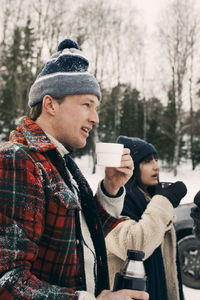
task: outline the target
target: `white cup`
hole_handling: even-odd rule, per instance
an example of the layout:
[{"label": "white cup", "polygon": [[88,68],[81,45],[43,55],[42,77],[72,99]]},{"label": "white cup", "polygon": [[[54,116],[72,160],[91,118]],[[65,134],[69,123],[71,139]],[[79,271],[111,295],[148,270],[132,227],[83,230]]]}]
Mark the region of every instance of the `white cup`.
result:
[{"label": "white cup", "polygon": [[123,144],[113,143],[96,143],[96,144],[97,164],[102,166],[111,167],[120,167],[121,159],[123,152],[124,145]]}]

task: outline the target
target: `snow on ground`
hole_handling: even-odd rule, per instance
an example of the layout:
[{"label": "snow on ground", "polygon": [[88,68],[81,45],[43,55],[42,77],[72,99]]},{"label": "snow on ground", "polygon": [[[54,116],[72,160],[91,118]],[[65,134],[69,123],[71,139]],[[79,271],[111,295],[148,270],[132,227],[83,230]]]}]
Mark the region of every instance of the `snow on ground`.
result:
[{"label": "snow on ground", "polygon": [[199,300],[200,298],[200,290],[192,289],[185,286],[183,286],[184,296],[185,296],[185,300]]},{"label": "snow on ground", "polygon": [[[161,166],[160,173],[160,181],[167,181],[174,182],[178,180],[182,181],[186,184],[188,191],[186,196],[182,199],[181,203],[187,203],[192,202],[195,195],[200,189],[200,167],[197,167],[193,172],[190,163],[185,163],[178,167],[178,173],[176,177],[173,176],[173,172],[165,171]],[[104,176],[104,167],[97,166],[95,175],[91,173],[92,168],[92,164],[91,159],[87,156],[80,159],[76,159],[76,161],[89,183],[94,193],[96,191],[98,183]],[[184,290],[185,300],[200,300],[200,290],[195,289],[191,289],[185,286],[184,285]]]}]

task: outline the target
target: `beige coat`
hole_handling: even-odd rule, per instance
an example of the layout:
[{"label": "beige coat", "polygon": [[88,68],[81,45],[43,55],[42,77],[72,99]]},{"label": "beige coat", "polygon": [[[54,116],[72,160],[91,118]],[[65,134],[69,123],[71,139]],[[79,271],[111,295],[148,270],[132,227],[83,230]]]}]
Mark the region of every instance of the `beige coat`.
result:
[{"label": "beige coat", "polygon": [[168,299],[173,300],[179,300],[179,293],[176,264],[176,236],[173,224],[175,217],[174,209],[171,203],[163,196],[159,195],[155,195],[151,200],[142,216],[141,220],[138,222],[130,219],[120,223],[106,236],[106,244],[108,255],[108,261],[110,277],[111,289],[113,286],[114,276],[120,269],[127,255],[127,250],[130,249],[141,250],[145,252],[145,259],[149,257],[158,246],[161,245],[165,270],[168,293]]}]

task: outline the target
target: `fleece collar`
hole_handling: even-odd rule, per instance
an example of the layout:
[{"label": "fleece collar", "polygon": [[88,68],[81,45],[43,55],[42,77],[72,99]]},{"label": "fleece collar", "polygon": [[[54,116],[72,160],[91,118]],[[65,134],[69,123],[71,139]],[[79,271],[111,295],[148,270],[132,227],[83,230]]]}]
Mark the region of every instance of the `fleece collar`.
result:
[{"label": "fleece collar", "polygon": [[45,133],[51,142],[54,144],[61,155],[63,158],[64,156],[65,155],[69,153],[69,152],[59,141],[52,136],[46,132]]}]

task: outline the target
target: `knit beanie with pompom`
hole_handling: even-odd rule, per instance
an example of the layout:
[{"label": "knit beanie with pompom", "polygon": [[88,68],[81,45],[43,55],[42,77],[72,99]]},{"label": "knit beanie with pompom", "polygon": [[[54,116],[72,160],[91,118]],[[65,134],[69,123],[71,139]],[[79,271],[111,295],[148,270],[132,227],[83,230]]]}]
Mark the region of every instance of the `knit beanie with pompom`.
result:
[{"label": "knit beanie with pompom", "polygon": [[28,103],[29,107],[32,107],[38,103],[42,102],[44,96],[48,94],[52,96],[53,98],[58,99],[62,98],[67,95],[86,94],[93,94],[97,96],[100,101],[101,97],[100,87],[97,81],[93,75],[88,72],[89,62],[80,49],[77,43],[70,39],[64,39],[59,45],[57,51],[47,62],[31,87],[29,95],[29,99]]}]

